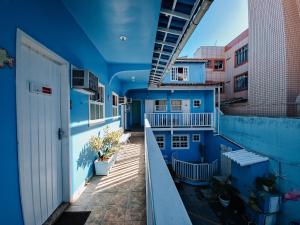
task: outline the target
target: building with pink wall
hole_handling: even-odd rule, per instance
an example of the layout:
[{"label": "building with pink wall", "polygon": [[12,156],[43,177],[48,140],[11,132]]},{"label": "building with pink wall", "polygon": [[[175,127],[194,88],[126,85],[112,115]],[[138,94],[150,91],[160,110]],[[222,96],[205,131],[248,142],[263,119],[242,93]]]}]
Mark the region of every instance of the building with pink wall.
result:
[{"label": "building with pink wall", "polygon": [[299,116],[300,103],[298,101],[298,113],[297,110],[297,96],[300,96],[300,0],[268,0],[264,1],[256,0],[249,0],[249,29],[246,30],[224,47],[201,47],[195,52],[194,57],[206,59],[221,57],[225,58],[224,71],[221,73],[211,72],[209,68],[207,70],[207,80],[224,82],[224,92],[222,95],[222,110],[226,113],[230,114],[268,116]]},{"label": "building with pink wall", "polygon": [[[227,106],[225,110],[229,109],[231,105],[240,106],[247,102],[248,96],[248,29],[247,29],[227,45],[225,46],[202,46],[198,48],[194,54],[194,58],[199,58],[207,60],[206,69],[206,82],[220,82],[222,86],[221,91],[221,98],[223,105]],[[219,66],[222,61],[222,67]]]}]

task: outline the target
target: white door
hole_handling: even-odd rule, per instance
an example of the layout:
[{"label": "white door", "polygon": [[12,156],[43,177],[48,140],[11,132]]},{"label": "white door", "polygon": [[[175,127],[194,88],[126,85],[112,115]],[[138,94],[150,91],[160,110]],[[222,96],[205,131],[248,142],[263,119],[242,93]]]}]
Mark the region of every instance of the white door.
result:
[{"label": "white door", "polygon": [[190,114],[189,115],[190,111],[190,100],[188,99],[184,99],[186,100],[182,100],[182,104],[183,120],[183,125],[186,126],[190,126],[191,124],[190,125],[191,121]]},{"label": "white door", "polygon": [[154,111],[154,101],[152,100],[145,100],[145,113],[153,113]]},{"label": "white door", "polygon": [[182,112],[185,113],[189,113],[190,111],[190,100],[188,99],[184,99],[186,100],[182,100]]},{"label": "white door", "polygon": [[62,127],[61,110],[61,80],[62,66],[56,62],[22,43],[19,53],[18,63],[20,74],[17,78],[17,88],[18,130],[20,185],[24,223],[26,225],[39,225],[43,223],[63,201],[62,158],[62,142],[59,138],[58,131]]}]

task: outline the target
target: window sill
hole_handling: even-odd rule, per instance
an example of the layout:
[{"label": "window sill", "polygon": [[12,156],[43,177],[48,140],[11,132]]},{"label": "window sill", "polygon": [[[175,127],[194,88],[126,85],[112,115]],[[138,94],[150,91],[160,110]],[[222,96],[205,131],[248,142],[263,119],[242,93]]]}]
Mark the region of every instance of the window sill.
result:
[{"label": "window sill", "polygon": [[234,93],[243,92],[244,91],[248,91],[248,89],[242,89],[240,90],[234,90]]},{"label": "window sill", "polygon": [[114,116],[113,115],[112,120],[116,120],[120,118],[120,116]]},{"label": "window sill", "polygon": [[189,148],[190,147],[184,148],[173,148],[173,147],[170,149],[175,150],[188,150]]},{"label": "window sill", "polygon": [[88,125],[89,127],[94,126],[101,124],[103,124],[104,123],[106,119],[104,118],[105,119],[95,120],[89,120],[89,124]]},{"label": "window sill", "polygon": [[235,63],[234,68],[237,68],[244,65],[248,63],[248,61],[246,61],[240,64],[236,64]]}]

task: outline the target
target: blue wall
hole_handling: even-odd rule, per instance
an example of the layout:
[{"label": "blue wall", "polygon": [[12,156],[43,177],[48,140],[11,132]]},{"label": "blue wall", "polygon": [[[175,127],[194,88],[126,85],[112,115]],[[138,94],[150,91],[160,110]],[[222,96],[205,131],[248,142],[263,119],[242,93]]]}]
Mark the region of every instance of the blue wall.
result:
[{"label": "blue wall", "polygon": [[[174,152],[178,151],[179,153],[179,159],[182,160],[192,162],[199,162],[201,157],[200,152],[200,145],[201,143],[205,143],[205,134],[204,136],[205,131],[174,131],[173,135],[188,135],[189,137],[189,149],[172,149],[171,144],[171,140],[172,136],[170,131],[154,131],[154,135],[164,135],[165,137],[165,147],[162,151],[162,154],[165,160],[169,163],[171,163],[171,157]],[[193,142],[192,139],[192,135],[194,134],[200,134],[200,142]]]},{"label": "blue wall", "polygon": [[171,81],[171,72],[167,73],[166,74],[163,80],[163,83],[205,83],[206,77],[205,70],[205,63],[199,62],[195,63],[195,62],[193,63],[175,63],[175,66],[187,66],[189,69],[189,80],[187,81]]},{"label": "blue wall", "polygon": [[[281,166],[281,175],[285,178],[278,180],[281,192],[286,192],[294,189],[300,191],[300,181],[299,177],[300,165],[300,119],[278,118],[254,117],[232,116],[222,116],[220,122],[221,133],[233,140],[243,145],[247,149],[266,155],[271,159],[271,168],[274,173],[279,173],[279,169]],[[293,220],[300,221],[299,208],[300,210],[300,202],[287,201],[283,203],[282,213],[280,214],[281,224],[287,224],[289,220]]]},{"label": "blue wall", "polygon": [[219,164],[220,162],[220,145],[222,145],[222,144],[228,147],[232,148],[232,150],[236,150],[241,149],[241,147],[234,143],[233,143],[220,135],[218,135],[211,131],[212,132],[206,132],[205,135],[205,141],[206,149],[205,153],[206,161],[210,163],[217,159],[219,160]]},{"label": "blue wall", "polygon": [[[141,100],[141,105],[142,125],[144,124],[143,120],[145,120],[143,116],[145,111],[145,100],[165,99],[168,100],[167,108],[167,112],[171,112],[171,99],[190,99],[190,112],[194,113],[207,112],[213,112],[214,108],[213,101],[213,97],[214,95],[212,90],[192,90],[184,91],[176,90],[172,93],[171,91],[152,90],[150,91],[146,89],[141,89],[139,90],[131,90],[127,92],[126,96],[133,99],[134,100]],[[201,99],[201,107],[199,108],[194,108],[193,105],[193,100],[196,99]],[[128,121],[129,127],[131,124],[131,114],[129,113],[127,119],[128,117]]]},{"label": "blue wall", "polygon": [[[107,71],[107,65],[102,56],[96,49],[59,0],[49,0],[39,1],[29,0],[25,1],[9,0],[2,0],[0,10],[0,25],[1,29],[0,42],[2,48],[6,48],[8,52],[12,57],[16,57],[16,27],[20,28],[29,35],[71,63],[78,67],[88,68],[100,77],[102,83],[107,84],[110,75]],[[15,78],[16,68],[11,69],[5,68],[0,70],[1,112],[0,123],[2,154],[1,152],[0,174],[3,184],[0,188],[0,203],[0,224],[18,225],[23,224],[19,192],[18,173],[16,114],[16,95]],[[97,126],[89,127],[87,123],[88,115],[87,96],[72,91],[71,95],[72,105],[71,116],[72,138],[71,142],[72,146],[73,168],[73,191],[77,190],[79,186],[83,184],[86,178],[92,174],[91,165],[94,157],[91,152],[87,152],[89,161],[81,162],[80,158],[85,152],[85,147],[90,135],[99,133],[103,124]],[[110,88],[106,87],[106,96],[113,90],[119,93],[119,84],[118,79],[114,79],[114,82]],[[111,116],[111,97],[106,106],[106,115]],[[113,127],[118,127],[118,121],[114,121]],[[109,119],[106,123],[111,123]]]}]

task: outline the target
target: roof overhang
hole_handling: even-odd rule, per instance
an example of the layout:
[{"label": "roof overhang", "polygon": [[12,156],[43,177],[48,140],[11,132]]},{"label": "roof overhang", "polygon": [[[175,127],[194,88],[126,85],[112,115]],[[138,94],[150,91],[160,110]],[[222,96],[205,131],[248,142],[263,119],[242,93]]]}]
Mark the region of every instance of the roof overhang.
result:
[{"label": "roof overhang", "polygon": [[162,0],[157,32],[154,46],[152,62],[152,68],[150,72],[149,82],[149,86],[154,86],[160,84],[166,71],[169,70],[174,63],[194,30],[214,0]]},{"label": "roof overhang", "polygon": [[201,86],[197,85],[189,86],[180,86],[170,85],[167,85],[163,86],[150,86],[149,85],[148,90],[156,91],[167,90],[176,90],[185,91],[190,90],[188,91],[195,90],[197,91],[202,90],[215,90],[216,86],[208,85],[210,86]]}]

